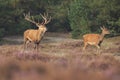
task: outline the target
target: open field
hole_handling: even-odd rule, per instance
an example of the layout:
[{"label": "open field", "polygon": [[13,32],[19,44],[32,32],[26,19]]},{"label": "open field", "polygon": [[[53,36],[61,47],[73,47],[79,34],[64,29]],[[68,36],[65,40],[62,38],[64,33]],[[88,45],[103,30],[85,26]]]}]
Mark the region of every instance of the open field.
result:
[{"label": "open field", "polygon": [[23,40],[21,36],[17,37],[15,36],[5,37],[2,42],[0,48],[0,80],[48,80],[120,80],[120,36],[116,37],[108,38],[103,41],[101,48],[101,49],[98,54],[96,47],[92,46],[88,46],[86,51],[82,51],[83,46],[83,42],[82,39],[72,39],[70,38],[70,34],[66,34],[60,33],[62,34],[54,33],[47,33],[43,40],[42,41],[39,47],[39,52],[36,52],[33,48],[33,44],[29,44],[29,48],[27,50],[23,51]]}]

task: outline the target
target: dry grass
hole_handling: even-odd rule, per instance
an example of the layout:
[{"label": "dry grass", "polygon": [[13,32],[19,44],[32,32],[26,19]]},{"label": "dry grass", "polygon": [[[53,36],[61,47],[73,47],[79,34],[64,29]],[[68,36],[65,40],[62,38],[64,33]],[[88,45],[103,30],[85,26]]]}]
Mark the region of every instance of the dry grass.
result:
[{"label": "dry grass", "polygon": [[117,36],[114,40],[114,38],[108,39],[105,40],[102,45],[102,49],[100,51],[101,54],[100,55],[96,54],[96,49],[97,48],[88,46],[86,52],[83,52],[82,49],[83,45],[82,41],[77,40],[75,41],[69,40],[71,41],[66,41],[58,43],[46,43],[40,44],[40,47],[39,52],[34,51],[31,46],[28,50],[23,51],[23,45],[19,43],[20,44],[16,44],[16,42],[12,44],[9,44],[5,42],[5,44],[0,46],[0,80],[120,80],[120,62],[118,58],[115,57],[119,57],[120,49],[119,37],[118,39]]}]

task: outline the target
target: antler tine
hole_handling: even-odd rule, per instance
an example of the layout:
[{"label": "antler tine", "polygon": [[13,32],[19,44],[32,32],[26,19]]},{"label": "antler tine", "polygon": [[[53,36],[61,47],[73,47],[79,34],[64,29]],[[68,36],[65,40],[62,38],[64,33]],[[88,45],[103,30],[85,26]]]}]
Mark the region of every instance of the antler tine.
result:
[{"label": "antler tine", "polygon": [[27,14],[23,13],[23,14],[26,20],[27,17]]},{"label": "antler tine", "polygon": [[48,13],[45,14],[44,12],[44,16],[47,18],[48,17]]},{"label": "antler tine", "polygon": [[25,18],[28,19],[30,18],[30,12],[27,12],[29,13],[25,15]]},{"label": "antler tine", "polygon": [[45,12],[43,16],[40,12],[40,14],[45,21],[46,17],[45,19]]},{"label": "antler tine", "polygon": [[[44,23],[43,24],[48,24],[51,21],[51,16],[48,18],[48,13],[45,14],[45,13],[42,15],[42,14],[40,14],[44,20]],[[48,19],[47,18],[48,18]]]},{"label": "antler tine", "polygon": [[47,25],[51,20],[51,16],[50,16],[46,23]]},{"label": "antler tine", "polygon": [[48,19],[48,12],[46,15],[45,12],[43,17],[44,21],[44,24],[48,24],[51,20],[51,15]]},{"label": "antler tine", "polygon": [[23,13],[24,18],[25,17],[25,13]]},{"label": "antler tine", "polygon": [[30,12],[28,12],[28,17],[30,17]]},{"label": "antler tine", "polygon": [[25,19],[27,20],[27,16],[24,12],[23,14]]},{"label": "antler tine", "polygon": [[31,16],[31,18],[34,22],[35,21],[33,16]]},{"label": "antler tine", "polygon": [[46,20],[45,13],[42,15],[40,12],[40,14],[44,20],[45,21],[41,23],[44,24],[45,24],[47,19]]}]

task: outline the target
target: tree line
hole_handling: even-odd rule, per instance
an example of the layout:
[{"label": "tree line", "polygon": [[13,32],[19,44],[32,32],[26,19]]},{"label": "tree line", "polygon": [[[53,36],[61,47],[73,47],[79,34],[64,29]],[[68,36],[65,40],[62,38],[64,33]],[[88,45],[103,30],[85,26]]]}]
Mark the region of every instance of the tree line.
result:
[{"label": "tree line", "polygon": [[93,32],[95,33],[99,33],[100,31],[100,26],[106,26],[111,32],[112,33],[111,36],[115,36],[120,34],[120,5],[119,7],[120,1],[118,0],[77,0],[0,0],[0,37],[2,37],[6,35],[10,35],[23,34],[23,33],[26,29],[33,28],[37,28],[36,26],[24,20],[23,12],[24,13],[30,12],[33,15],[37,21],[39,18],[41,22],[41,18],[42,19],[39,14],[42,13],[42,14],[47,12],[52,18],[51,22],[47,25],[48,31],[55,32],[71,32],[73,38],[78,38],[82,36],[84,34]]}]

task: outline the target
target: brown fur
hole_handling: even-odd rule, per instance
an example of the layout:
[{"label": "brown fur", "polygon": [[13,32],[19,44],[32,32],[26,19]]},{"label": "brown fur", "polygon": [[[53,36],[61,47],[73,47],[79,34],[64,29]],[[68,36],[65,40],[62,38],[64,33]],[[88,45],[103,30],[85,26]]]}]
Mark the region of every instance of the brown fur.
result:
[{"label": "brown fur", "polygon": [[30,22],[35,24],[38,28],[39,29],[34,30],[36,29],[29,29],[24,32],[24,49],[27,48],[27,44],[31,42],[32,42],[36,45],[35,46],[34,48],[38,50],[38,46],[44,35],[44,34],[47,30],[46,26],[44,25],[50,22],[51,18],[51,17],[48,19],[47,20],[48,15],[47,13],[47,17],[44,13],[44,15],[40,14],[44,20],[42,23],[37,22],[39,23],[37,23],[34,19],[34,18],[30,16],[30,13],[27,14],[24,14],[26,20]]},{"label": "brown fur", "polygon": [[105,35],[110,33],[105,27],[100,29],[102,30],[102,33],[100,34],[87,34],[83,35],[84,45],[83,50],[85,50],[87,45],[90,44],[88,45],[93,45],[97,47],[98,48],[100,48],[100,44],[101,44]]},{"label": "brown fur", "polygon": [[44,34],[47,30],[48,29],[44,26],[42,25],[38,28],[40,29],[35,30],[33,29],[29,29],[24,32],[24,48],[27,48],[27,44],[30,42],[34,42],[35,44],[35,48],[37,48],[44,35]]}]

